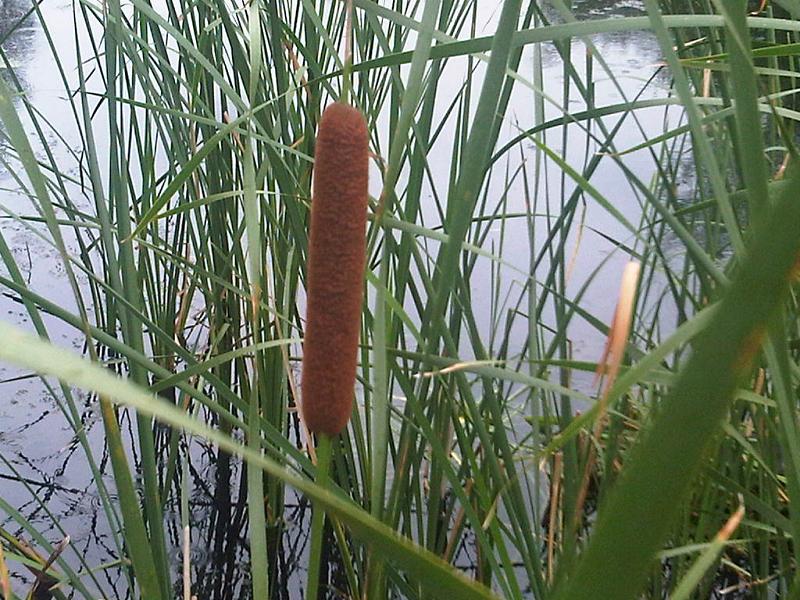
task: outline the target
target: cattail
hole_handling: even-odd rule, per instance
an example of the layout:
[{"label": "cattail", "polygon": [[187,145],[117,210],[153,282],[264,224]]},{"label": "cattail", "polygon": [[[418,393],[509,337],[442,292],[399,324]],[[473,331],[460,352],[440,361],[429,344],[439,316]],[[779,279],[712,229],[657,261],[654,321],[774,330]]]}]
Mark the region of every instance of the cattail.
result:
[{"label": "cattail", "polygon": [[334,103],[327,107],[320,121],[315,160],[307,278],[307,315],[305,329],[302,388],[302,410],[305,423],[311,432],[335,435],[345,428],[351,414],[356,371],[366,247],[365,233],[368,187],[368,134],[364,117],[356,108],[340,103]]}]

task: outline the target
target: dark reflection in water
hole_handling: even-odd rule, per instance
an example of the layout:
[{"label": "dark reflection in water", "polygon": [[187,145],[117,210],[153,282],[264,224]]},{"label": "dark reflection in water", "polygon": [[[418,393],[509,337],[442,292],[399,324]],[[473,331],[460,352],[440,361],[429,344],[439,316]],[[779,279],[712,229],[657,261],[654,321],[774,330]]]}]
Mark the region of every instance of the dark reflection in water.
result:
[{"label": "dark reflection in water", "polygon": [[[189,473],[192,487],[190,504],[192,593],[205,600],[235,600],[251,598],[250,559],[248,535],[246,465],[210,444],[195,439],[192,443]],[[311,510],[308,500],[289,488],[286,492],[285,508],[282,518],[266,532],[271,563],[267,566],[273,600],[302,600],[305,596],[307,572]],[[328,523],[323,546],[321,588],[330,600],[349,597],[345,567],[338,543]],[[173,556],[173,581],[180,582],[182,558],[182,533],[177,499],[168,506],[168,534]],[[477,555],[474,549],[474,538],[468,530],[455,553],[454,564],[474,576]],[[175,595],[181,595],[180,583],[175,583]],[[357,549],[350,544],[350,553],[357,557]],[[297,432],[296,421],[290,429]]]},{"label": "dark reflection in water", "polygon": [[2,49],[10,58],[22,56],[30,50],[34,37],[37,33],[35,17],[25,18],[31,11],[31,3],[23,0],[5,0],[0,6],[0,39],[3,43]]},{"label": "dark reflection in water", "polygon": [[[246,466],[215,447],[204,442],[195,441],[192,448],[192,460],[189,468],[192,488],[190,504],[192,548],[191,552],[192,590],[199,598],[211,600],[231,600],[251,597],[249,542],[248,538]],[[274,599],[287,599],[301,598],[305,580],[304,556],[308,548],[308,525],[310,521],[310,508],[305,498],[296,494],[293,490],[287,490],[285,510],[282,519],[267,530],[269,552],[275,563],[263,566],[268,571]],[[182,532],[176,506],[173,506],[169,530],[170,541],[175,550],[175,580],[179,582],[182,558],[178,549],[182,547]]]}]

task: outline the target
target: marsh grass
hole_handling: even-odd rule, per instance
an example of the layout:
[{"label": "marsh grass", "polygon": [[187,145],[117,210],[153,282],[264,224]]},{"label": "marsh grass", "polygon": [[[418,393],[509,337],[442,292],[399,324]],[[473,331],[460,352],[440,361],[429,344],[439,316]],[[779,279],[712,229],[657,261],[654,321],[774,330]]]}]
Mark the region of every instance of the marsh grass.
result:
[{"label": "marsh grass", "polygon": [[[195,585],[200,569],[171,562],[171,528],[189,524],[187,469],[197,460],[192,439],[211,442],[217,541],[230,534],[225,525],[247,508],[247,558],[254,597],[283,597],[278,575],[288,502],[297,493],[325,508],[342,577],[323,571],[321,583],[329,597],[589,598],[594,597],[707,597],[725,588],[758,598],[796,595],[800,450],[797,426],[798,331],[795,297],[798,214],[793,139],[797,22],[786,18],[783,1],[746,20],[746,2],[645,2],[639,16],[586,19],[564,2],[503,2],[485,32],[486,3],[437,0],[383,4],[354,0],[352,102],[367,118],[373,159],[357,406],[347,430],[334,439],[329,482],[317,484],[313,445],[297,416],[309,213],[316,125],[323,108],[342,94],[342,47],[348,30],[344,2],[160,2],[74,2],[74,56],[66,55],[50,34],[53,25],[37,4],[29,12],[51,51],[68,129],[55,125],[25,90],[7,56],[0,94],[6,168],[23,201],[1,207],[11,221],[51,250],[63,275],[56,293],[28,281],[7,229],[0,227],[0,286],[25,309],[27,335],[3,323],[0,357],[41,377],[92,472],[116,562],[96,564],[74,544],[61,553],[50,573],[61,583],[55,597],[113,598],[103,571],[119,570],[131,596],[166,600]],[[650,29],[666,64],[631,92],[595,44],[597,34]],[[608,337],[622,264],[641,264],[627,345],[615,337],[616,378],[591,384],[601,356],[575,356],[575,342]],[[54,549],[39,527],[0,494],[0,508],[9,519],[0,531],[0,593],[22,598],[27,590],[5,570],[38,561],[23,550],[26,537],[47,557]],[[102,414],[103,444],[90,440],[80,388]],[[52,329],[65,330],[84,347],[83,359],[48,343]],[[60,524],[39,491],[27,488],[58,532]],[[624,184],[611,189],[598,181],[610,165]],[[594,311],[593,288],[609,297],[608,312]],[[585,261],[590,242],[608,252],[601,261]],[[551,58],[559,64],[560,83],[547,80]],[[104,478],[108,456],[114,480]]]}]

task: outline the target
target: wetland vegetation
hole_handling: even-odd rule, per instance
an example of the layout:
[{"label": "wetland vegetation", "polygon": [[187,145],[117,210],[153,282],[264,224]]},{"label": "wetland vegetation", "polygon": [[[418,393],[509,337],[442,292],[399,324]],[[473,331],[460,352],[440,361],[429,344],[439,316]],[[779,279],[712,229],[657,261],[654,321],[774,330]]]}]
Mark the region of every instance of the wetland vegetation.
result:
[{"label": "wetland vegetation", "polygon": [[[323,598],[610,598],[800,598],[800,476],[798,258],[800,244],[800,168],[797,143],[800,4],[795,0],[504,0],[250,0],[76,0],[59,3],[6,0],[0,12],[0,298],[5,314],[0,325],[0,598],[304,599],[310,584]],[[361,111],[368,129],[369,191],[354,408],[345,429],[322,442],[309,433],[300,409],[312,182],[319,121],[326,106],[343,99]]]}]

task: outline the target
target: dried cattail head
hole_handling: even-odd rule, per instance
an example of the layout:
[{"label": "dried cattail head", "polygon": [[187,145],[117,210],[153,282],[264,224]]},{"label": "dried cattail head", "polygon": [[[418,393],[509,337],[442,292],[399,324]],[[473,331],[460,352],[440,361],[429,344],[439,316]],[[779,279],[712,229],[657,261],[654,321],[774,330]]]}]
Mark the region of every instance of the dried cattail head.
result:
[{"label": "dried cattail head", "polygon": [[366,247],[365,233],[368,189],[368,134],[365,119],[357,109],[341,103],[334,103],[326,108],[320,121],[315,158],[307,279],[307,315],[305,329],[302,386],[302,413],[306,424],[311,432],[335,435],[345,428],[351,414],[356,371]]}]

